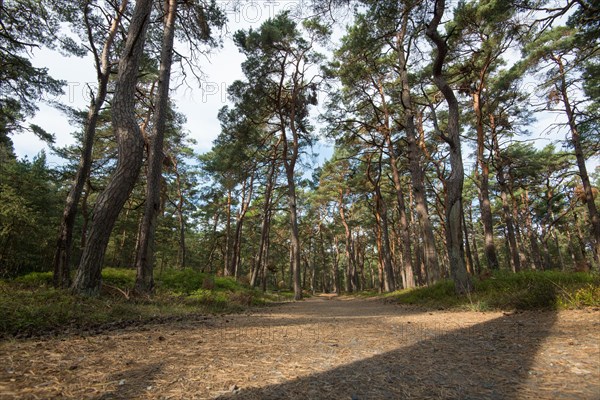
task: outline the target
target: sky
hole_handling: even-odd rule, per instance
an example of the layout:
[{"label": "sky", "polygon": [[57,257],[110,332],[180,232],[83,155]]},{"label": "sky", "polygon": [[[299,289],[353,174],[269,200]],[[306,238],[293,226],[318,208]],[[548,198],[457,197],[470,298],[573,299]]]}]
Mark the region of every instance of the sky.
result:
[{"label": "sky", "polygon": [[[234,9],[236,2],[228,0],[218,0],[219,4],[226,13],[228,18],[227,31],[223,31],[223,47],[215,50],[201,61],[204,80],[200,82],[191,77],[186,84],[178,85],[179,81],[175,78],[170,85],[173,89],[172,96],[178,110],[186,116],[187,122],[184,127],[197,143],[195,150],[200,153],[210,150],[213,140],[219,135],[220,127],[217,115],[220,108],[227,104],[226,92],[228,86],[237,79],[243,79],[241,64],[245,58],[237,49],[232,40],[233,33],[239,29],[258,28],[262,22],[284,10],[290,10],[293,15],[303,17],[309,16],[311,11],[307,0],[251,1],[237,2],[238,8]],[[46,67],[54,78],[64,80],[67,84],[62,95],[49,97],[42,100],[54,100],[81,109],[87,109],[90,99],[88,86],[95,87],[96,78],[92,58],[63,57],[59,52],[46,49],[40,49],[33,52],[33,64],[38,67]],[[39,101],[39,110],[29,122],[36,124],[55,135],[57,145],[63,146],[74,143],[73,133],[81,128],[77,126],[71,126],[66,116],[43,101]],[[31,133],[24,133],[12,136],[17,156],[31,158],[48,146]],[[49,164],[62,164],[61,159],[47,152]],[[331,152],[324,143],[315,149],[324,152],[323,157]]]},{"label": "sky", "polygon": [[[243,79],[241,67],[244,57],[237,49],[232,40],[233,33],[239,29],[258,28],[262,22],[284,10],[290,10],[294,17],[308,17],[312,13],[308,0],[219,0],[218,3],[228,16],[227,32],[223,32],[224,36],[223,47],[215,50],[202,61],[202,70],[205,80],[198,82],[192,78],[185,84],[177,86],[177,80],[173,81],[171,87],[177,87],[173,91],[172,96],[178,110],[186,116],[187,122],[184,127],[191,138],[196,139],[195,151],[201,153],[210,150],[213,141],[221,131],[217,116],[218,110],[227,104],[226,91],[228,86],[237,79]],[[61,79],[67,83],[63,94],[46,100],[55,100],[82,109],[87,109],[90,100],[88,85],[95,87],[96,77],[91,57],[80,58],[63,56],[57,52],[45,49],[34,51],[32,63],[39,67],[47,67],[54,78]],[[70,125],[67,117],[44,102],[39,102],[39,112],[29,121],[40,126],[56,136],[56,145],[62,146],[74,143],[72,133],[82,128]],[[548,114],[538,116],[538,122],[531,127],[532,135],[537,147],[543,147],[557,139],[564,139],[565,133],[549,133],[545,127],[560,120],[560,116]],[[31,158],[47,146],[30,132],[12,136],[17,156]],[[331,146],[322,140],[313,150],[320,155],[316,161],[321,165],[332,153]],[[62,164],[61,159],[47,151],[50,166]],[[597,157],[587,163],[590,173],[600,162]],[[340,37],[343,32],[341,28],[334,32],[334,36]]]}]

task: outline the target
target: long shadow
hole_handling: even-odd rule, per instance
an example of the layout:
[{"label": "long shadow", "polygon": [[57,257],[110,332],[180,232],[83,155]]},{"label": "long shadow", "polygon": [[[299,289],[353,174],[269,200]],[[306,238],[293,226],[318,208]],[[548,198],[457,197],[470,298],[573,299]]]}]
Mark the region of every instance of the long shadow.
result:
[{"label": "long shadow", "polygon": [[163,367],[163,363],[153,363],[132,368],[113,374],[109,380],[115,382],[115,389],[98,396],[93,400],[112,400],[121,399],[126,400],[134,398],[144,398],[146,393],[150,390],[155,376],[159,374]]},{"label": "long shadow", "polygon": [[322,372],[276,384],[258,388],[242,388],[240,392],[223,395],[219,399],[351,399],[355,400],[382,399],[513,399],[523,398],[523,391],[529,393],[536,388],[528,386],[531,364],[558,317],[554,312],[536,312],[535,321],[531,321],[529,313],[509,315],[466,328],[443,332],[432,329],[404,327],[398,331],[398,349]]}]

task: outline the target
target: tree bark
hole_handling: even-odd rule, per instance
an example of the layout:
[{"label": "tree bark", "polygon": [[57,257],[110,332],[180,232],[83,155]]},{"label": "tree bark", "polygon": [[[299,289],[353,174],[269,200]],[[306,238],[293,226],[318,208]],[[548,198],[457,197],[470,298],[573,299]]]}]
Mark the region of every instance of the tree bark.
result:
[{"label": "tree bark", "polygon": [[127,6],[128,0],[123,0],[119,9],[111,25],[105,42],[101,54],[97,52],[93,42],[92,29],[87,16],[89,12],[89,4],[85,8],[85,20],[89,41],[94,53],[98,85],[97,92],[92,101],[89,108],[83,135],[83,146],[81,158],[75,178],[66,200],[61,222],[53,265],[53,285],[58,288],[67,288],[71,285],[70,268],[73,233],[78,206],[84,186],[89,177],[92,160],[92,153],[98,119],[101,110],[107,95],[107,88],[110,75],[110,52],[124,11]]},{"label": "tree bark", "polygon": [[[259,247],[255,259],[255,268],[252,272],[250,280],[250,287],[255,287],[259,272],[263,270],[263,263],[266,263],[265,254],[265,249],[269,232],[269,220],[268,215],[270,211],[273,186],[274,187],[276,163],[274,154],[270,164],[266,182],[265,195],[264,193],[263,218],[261,224],[261,233]],[[273,151],[276,152],[276,146]]]},{"label": "tree bark", "polygon": [[523,212],[525,216],[525,222],[527,229],[528,236],[530,245],[531,255],[531,268],[535,270],[544,270],[544,262],[541,256],[538,242],[536,233],[533,226],[531,215],[531,211],[529,205],[529,199],[527,190],[525,190],[522,195],[522,202]]},{"label": "tree bark", "polygon": [[354,273],[356,266],[356,261],[354,255],[353,243],[351,231],[346,219],[344,204],[343,190],[340,187],[338,201],[340,218],[345,231],[345,252],[347,264],[346,267],[346,292],[351,293],[356,289]]},{"label": "tree bark", "polygon": [[465,245],[466,265],[467,271],[470,275],[474,275],[474,265],[471,248],[468,230],[466,220],[465,213],[463,207],[463,213],[462,217],[463,223],[464,239]]},{"label": "tree bark", "polygon": [[155,103],[156,107],[154,114],[153,133],[149,141],[147,182],[146,189],[146,198],[138,242],[135,266],[137,271],[134,291],[139,294],[151,294],[154,288],[153,270],[154,264],[154,242],[157,218],[161,208],[160,196],[162,172],[162,167],[164,159],[163,145],[164,141],[164,134],[169,108],[169,91],[175,29],[175,23],[177,12],[177,0],[167,0],[165,4],[164,29],[163,33],[157,95]]},{"label": "tree bark", "polygon": [[[477,245],[477,241],[475,235],[473,235],[473,241],[472,239],[474,265],[475,273],[479,275],[482,271],[482,269],[481,264],[479,256],[479,250]],[[469,227],[472,232],[475,230],[473,220],[473,216],[472,207],[469,207]]]},{"label": "tree bark", "polygon": [[380,263],[380,283],[383,279],[383,290],[387,292],[392,292],[396,290],[394,275],[394,271],[391,253],[388,225],[387,207],[383,198],[380,185],[381,175],[381,153],[377,165],[377,178],[371,177],[372,159],[368,159],[367,173],[367,177],[373,186],[374,194],[374,214],[376,219],[376,223],[378,231],[377,238],[379,259]]},{"label": "tree bark", "polygon": [[113,127],[118,145],[118,156],[116,170],[104,191],[99,196],[93,211],[87,246],[84,250],[78,272],[73,284],[74,293],[92,296],[99,294],[101,285],[101,273],[106,249],[114,224],[138,177],[142,163],[144,142],[139,128],[134,110],[135,92],[138,77],[139,65],[141,59],[153,1],[149,0],[138,0],[134,9],[119,67],[112,107]]},{"label": "tree bark", "polygon": [[592,236],[594,240],[593,250],[595,263],[600,266],[600,218],[596,207],[592,188],[587,170],[581,139],[568,93],[568,86],[566,80],[566,72],[561,58],[557,56],[553,56],[554,61],[556,62],[559,68],[559,88],[567,117],[571,135],[571,145],[573,146],[581,180],[585,196],[585,203],[587,207],[590,221],[590,228]]},{"label": "tree bark", "polygon": [[339,273],[339,246],[337,236],[334,236],[334,245],[333,243],[334,251],[334,258],[331,267],[331,271],[333,283],[333,292],[338,296],[341,292],[340,280]]},{"label": "tree bark", "polygon": [[426,275],[427,282],[431,284],[437,282],[441,277],[441,269],[439,263],[439,258],[435,244],[435,238],[432,224],[429,216],[424,183],[424,172],[420,158],[420,153],[417,141],[417,128],[415,122],[415,112],[410,91],[410,83],[408,73],[407,62],[402,41],[398,38],[397,42],[400,73],[400,77],[402,84],[402,106],[405,114],[404,125],[408,147],[409,170],[411,177],[412,190],[414,198],[416,210],[422,236],[423,261],[425,269],[428,273],[420,275]]},{"label": "tree bark", "polygon": [[175,177],[176,175],[177,194],[178,198],[176,206],[178,222],[179,226],[179,242],[178,261],[178,265],[180,269],[184,269],[186,267],[187,251],[185,236],[186,222],[184,214],[184,206],[185,200],[182,188],[181,176],[180,172],[178,168],[178,164],[175,157],[173,157],[174,161]]},{"label": "tree bark", "polygon": [[514,223],[509,204],[505,180],[503,177],[504,174],[501,170],[498,174],[498,181],[500,188],[503,214],[506,227],[509,251],[511,262],[513,272],[519,272],[521,269],[521,264],[516,239]]},{"label": "tree bark", "polygon": [[288,184],[288,199],[289,213],[291,228],[291,261],[290,265],[291,269],[294,293],[294,299],[298,300],[302,299],[302,292],[300,270],[300,243],[298,223],[297,212],[297,203],[295,187],[294,169],[286,166],[286,173]]},{"label": "tree bark", "polygon": [[[402,278],[407,282],[403,282],[405,287],[415,287],[412,259],[412,246],[406,214],[406,209],[403,191],[397,164],[396,153],[392,139],[390,116],[385,95],[383,89],[383,85],[379,82],[378,88],[384,111],[385,120],[385,124],[383,128],[385,139],[385,145],[388,149],[390,166],[392,171],[392,177],[394,184],[398,206],[400,229],[400,251],[402,255]],[[402,38],[398,38],[398,45],[400,46]]]},{"label": "tree bark", "polygon": [[445,215],[447,223],[446,237],[451,276],[454,282],[455,291],[460,294],[472,292],[472,284],[466,269],[464,257],[462,226],[462,192],[464,181],[464,169],[462,159],[459,126],[459,117],[458,102],[442,71],[445,59],[448,52],[448,46],[437,30],[442,18],[445,7],[445,0],[435,0],[434,15],[426,30],[426,34],[434,44],[436,49],[436,56],[433,63],[433,78],[434,82],[444,97],[448,106],[448,114],[447,135],[442,135],[449,147],[451,172],[447,180],[447,190]]},{"label": "tree bark", "polygon": [[[521,262],[517,245],[513,216],[508,201],[508,185],[505,170],[505,163],[500,152],[500,147],[498,141],[495,125],[495,118],[490,115],[490,123],[492,131],[492,143],[498,165],[496,165],[497,171],[497,178],[501,196],[503,215],[506,227],[508,238],[510,262],[512,266],[513,272],[517,272],[521,270]],[[496,258],[496,251],[494,245],[493,253],[493,257]],[[488,267],[491,261],[489,257],[488,258]],[[486,252],[486,256],[490,256],[491,255]],[[490,211],[490,219],[491,217],[491,209]],[[487,240],[486,242],[486,250],[487,248]]]},{"label": "tree bark", "polygon": [[481,219],[484,230],[484,250],[488,267],[493,270],[499,269],[496,247],[494,241],[493,224],[490,197],[489,196],[489,166],[487,161],[484,156],[485,142],[484,137],[483,116],[481,100],[481,96],[485,83],[485,74],[483,71],[480,76],[479,85],[476,91],[472,94],[473,100],[473,107],[476,118],[477,146],[477,163],[480,169],[478,178],[478,187],[481,215]]},{"label": "tree bark", "polygon": [[226,221],[225,242],[224,255],[223,276],[229,276],[233,275],[233,271],[230,268],[231,241],[231,216],[232,198],[231,189],[228,189],[227,195],[226,214]]},{"label": "tree bark", "polygon": [[[252,197],[254,185],[254,171],[252,171],[249,180],[244,181],[244,184],[242,190],[242,198],[239,212],[236,220],[236,224],[230,270],[233,270],[233,276],[237,279],[239,276],[239,271],[241,256],[241,252],[242,232],[245,216],[248,210]],[[246,185],[248,189],[246,191]]]}]

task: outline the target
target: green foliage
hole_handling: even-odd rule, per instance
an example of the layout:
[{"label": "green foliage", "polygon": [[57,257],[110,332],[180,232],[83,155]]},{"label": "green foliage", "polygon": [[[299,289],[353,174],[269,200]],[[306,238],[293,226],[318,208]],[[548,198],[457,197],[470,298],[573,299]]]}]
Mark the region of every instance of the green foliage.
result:
[{"label": "green foliage", "polygon": [[216,289],[233,291],[240,290],[242,287],[239,282],[237,282],[234,278],[228,277],[216,277],[214,281],[215,281],[215,285]]},{"label": "green foliage", "polygon": [[6,146],[8,150],[12,152],[12,144],[8,136],[23,129],[22,124],[27,116],[31,116],[37,111],[40,98],[46,93],[57,95],[61,93],[63,83],[52,78],[48,75],[47,68],[34,67],[30,60],[29,52],[34,48],[42,46],[54,47],[55,32],[60,31],[59,21],[54,13],[50,12],[46,6],[45,2],[30,0],[0,2],[0,21],[2,21],[2,29],[0,35],[0,57],[2,64],[0,71],[0,145]]},{"label": "green foliage", "polygon": [[452,281],[444,281],[428,287],[399,291],[385,296],[403,304],[418,305],[433,308],[454,308],[476,310],[498,310],[565,309],[571,309],[592,306],[596,307],[600,306],[600,276],[583,273],[570,273],[555,271],[548,271],[542,272],[528,271],[514,274],[506,272],[497,272],[487,279],[474,281],[475,290],[470,296],[458,296],[454,294],[454,289]]},{"label": "green foliage", "polygon": [[113,286],[121,288],[128,288],[133,287],[135,281],[136,271],[132,269],[112,268],[104,268],[102,272],[102,277],[103,283]]},{"label": "green foliage", "polygon": [[28,287],[43,286],[51,286],[53,281],[53,277],[52,272],[31,272],[29,274],[17,277],[14,282],[24,285]]},{"label": "green foliage", "polygon": [[182,270],[167,270],[156,277],[156,285],[158,290],[171,291],[169,292],[184,294],[190,294],[202,287],[203,282],[206,277],[206,275],[192,269],[186,269]]},{"label": "green foliage", "polygon": [[170,318],[179,316],[240,311],[248,307],[288,299],[287,295],[265,295],[261,292],[247,287],[228,277],[217,277],[191,269],[179,270],[167,270],[156,277],[157,293],[151,298],[128,297],[135,280],[135,269],[105,268],[102,273],[103,282],[107,285],[102,295],[96,298],[74,296],[68,290],[58,290],[51,287],[52,275],[48,272],[34,272],[9,281],[0,281],[0,336],[43,334],[46,333],[101,329],[105,325],[118,326],[149,321],[159,318]]},{"label": "green foliage", "polygon": [[48,270],[53,255],[55,230],[60,212],[60,198],[58,192],[58,184],[54,176],[54,172],[46,165],[46,157],[44,153],[40,153],[33,161],[8,159],[0,163],[0,276],[13,276],[32,271],[43,271]]}]

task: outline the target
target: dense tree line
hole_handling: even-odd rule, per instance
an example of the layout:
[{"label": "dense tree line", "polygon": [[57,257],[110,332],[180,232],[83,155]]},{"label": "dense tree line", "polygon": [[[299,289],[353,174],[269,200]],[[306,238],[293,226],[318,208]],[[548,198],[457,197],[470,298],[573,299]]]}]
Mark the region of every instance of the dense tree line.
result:
[{"label": "dense tree line", "polygon": [[[103,265],[137,268],[136,293],[152,293],[154,268],[192,268],[235,277],[259,288],[291,288],[299,300],[303,290],[331,292],[409,288],[452,278],[458,293],[470,292],[472,277],[488,270],[560,269],[582,271],[597,270],[600,264],[599,172],[587,170],[589,159],[597,159],[600,140],[598,129],[599,3],[595,1],[534,2],[526,1],[461,1],[451,6],[442,0],[325,2],[315,5],[315,16],[301,21],[284,11],[256,28],[235,32],[233,41],[245,58],[242,78],[228,86],[229,104],[218,113],[222,129],[210,152],[195,155],[183,126],[185,119],[170,100],[171,69],[184,68],[199,76],[202,52],[219,45],[225,16],[216,1],[1,1],[0,5],[2,68],[0,79],[0,275],[11,276],[38,270],[54,270],[55,285],[88,295],[99,294]],[[15,158],[10,137],[28,129],[52,143],[42,126],[26,126],[41,93],[60,93],[62,83],[51,78],[46,70],[32,67],[29,49],[45,46],[73,55],[91,54],[98,81],[87,111],[58,105],[78,127],[75,146],[50,148],[66,161],[59,167],[48,167],[44,153],[32,160]],[[534,144],[534,121],[553,113],[557,116],[545,129],[565,138],[542,148]],[[333,155],[320,168],[312,168],[319,131],[333,145]],[[351,11],[350,23],[338,43],[330,38],[342,26],[330,18],[335,7]],[[72,30],[60,37],[58,26]]]}]

